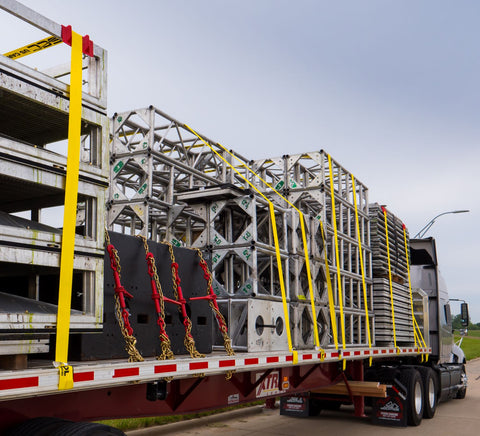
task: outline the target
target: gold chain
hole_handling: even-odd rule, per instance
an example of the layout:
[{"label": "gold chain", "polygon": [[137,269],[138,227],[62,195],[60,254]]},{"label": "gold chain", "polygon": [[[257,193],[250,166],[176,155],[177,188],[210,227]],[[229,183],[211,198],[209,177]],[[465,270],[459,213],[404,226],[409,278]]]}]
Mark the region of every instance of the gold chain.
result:
[{"label": "gold chain", "polygon": [[[225,319],[219,310],[217,305],[215,305],[213,301],[209,299],[209,304],[216,316],[217,320],[219,320],[218,325],[223,337],[224,343],[224,347],[227,353],[227,355],[231,356],[235,355],[228,332]],[[200,263],[204,265],[205,269],[205,273],[208,275],[207,284],[207,295],[212,287],[212,275],[200,249],[195,248],[196,253],[200,259]],[[235,372],[234,370],[227,370],[225,377],[226,381],[230,380]]]},{"label": "gold chain", "polygon": [[[161,331],[159,336],[161,343],[161,354],[156,358],[159,360],[170,360],[175,358],[172,350],[171,349],[171,343],[169,338],[165,331]],[[162,288],[160,283],[156,266],[154,259],[152,257],[152,261],[150,264],[153,274],[159,296],[160,312],[160,316],[163,322],[165,317],[165,311],[163,293]],[[148,245],[147,240],[144,236],[140,235],[138,237],[142,239],[145,251],[147,254],[150,251]]]},{"label": "gold chain", "polygon": [[[192,358],[201,358],[206,357],[202,354],[196,349],[194,339],[191,333],[192,328],[192,324],[190,319],[187,314],[184,319],[185,332],[184,343],[185,347],[189,353]],[[177,301],[179,300],[178,291],[177,276],[174,268],[172,266],[171,270],[172,274],[172,284],[174,292],[175,297]],[[176,263],[172,245],[168,241],[162,242],[168,246],[172,264]]]},{"label": "gold chain", "polygon": [[[128,362],[140,362],[144,360],[139,351],[137,350],[136,345],[137,339],[133,336],[128,334],[127,330],[125,326],[122,314],[122,309],[120,305],[120,300],[116,292],[114,296],[115,302],[115,312],[120,329],[125,341],[125,349],[129,356]],[[118,251],[114,248],[112,251],[115,261],[116,271],[120,280],[121,269],[120,262]],[[105,238],[108,245],[111,245],[109,234],[107,230],[105,230]]]},{"label": "gold chain", "polygon": [[[220,322],[218,324],[224,340],[224,346],[226,351],[229,356],[236,355],[232,347],[231,342],[226,325],[226,322],[224,317],[219,310],[212,300],[209,300],[209,304],[215,314],[217,318]],[[202,252],[197,247],[195,250],[200,259],[200,262],[205,266],[207,275],[208,273],[207,288],[207,294],[212,286],[212,275],[208,268],[208,263],[204,260]]]},{"label": "gold chain", "polygon": [[143,358],[137,349],[136,346],[137,339],[133,336],[129,335],[125,327],[121,311],[120,303],[118,295],[115,294],[115,306],[116,316],[119,323],[122,334],[125,340],[125,349],[129,355],[128,362],[140,362],[145,360]]}]

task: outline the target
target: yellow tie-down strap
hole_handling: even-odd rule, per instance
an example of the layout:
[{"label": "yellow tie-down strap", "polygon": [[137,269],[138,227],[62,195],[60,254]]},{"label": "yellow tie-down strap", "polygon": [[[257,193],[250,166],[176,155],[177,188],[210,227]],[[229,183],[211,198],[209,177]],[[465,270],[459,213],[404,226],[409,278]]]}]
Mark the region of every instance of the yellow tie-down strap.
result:
[{"label": "yellow tie-down strap", "polygon": [[13,59],[17,59],[53,46],[63,42],[61,38],[54,36],[49,36],[33,43],[27,45],[3,54],[3,56]]},{"label": "yellow tie-down strap", "polygon": [[386,238],[387,254],[388,266],[389,280],[390,298],[391,306],[392,322],[393,332],[394,346],[399,354],[400,350],[397,345],[396,336],[395,314],[394,309],[393,286],[391,268],[391,259],[390,255],[389,242],[387,212],[386,208],[382,206],[382,209],[384,217],[385,232]]},{"label": "yellow tie-down strap", "polygon": [[[315,320],[317,319],[316,311],[314,301],[314,294],[311,276],[311,270],[308,249],[305,226],[305,216],[299,209],[252,169],[246,165],[240,159],[221,144],[217,143],[220,148],[239,162],[241,167],[243,167],[274,192],[283,200],[298,212],[300,220],[302,236],[302,243],[304,248],[305,262],[308,281],[310,302],[312,311],[312,319]],[[321,348],[320,343],[317,321],[313,322],[314,338],[315,345],[320,352],[320,359],[323,361],[326,355],[325,351]],[[195,132],[189,126],[185,125],[185,127],[197,136],[203,143],[207,143]],[[245,180],[246,180],[229,162],[226,163],[232,168]],[[260,191],[247,180],[250,185],[265,198],[266,198]],[[334,319],[332,323],[335,334],[336,334],[336,323]],[[330,278],[327,271],[328,281],[331,288]],[[207,145],[218,155],[218,154],[208,143]],[[338,346],[335,338],[336,347],[338,348]],[[299,299],[303,299],[300,296]]]},{"label": "yellow tie-down strap", "polygon": [[273,202],[268,199],[257,187],[246,178],[230,163],[196,132],[186,124],[184,124],[185,127],[207,146],[225,163],[239,176],[246,182],[268,203],[272,225],[272,230],[274,238],[276,256],[282,299],[286,328],[287,338],[289,350],[292,354],[293,358],[293,364],[298,364],[298,352],[293,349],[291,334],[291,327],[289,317],[288,308],[281,257],[276,224],[275,214]]},{"label": "yellow tie-down strap", "polygon": [[[426,343],[424,339],[423,335],[419,327],[414,314],[413,299],[411,282],[410,267],[410,262],[408,250],[408,246],[406,232],[406,228],[403,224],[403,230],[405,253],[408,277],[409,291],[411,308],[412,324],[414,336],[414,343],[416,348],[423,345],[424,348],[426,348]],[[428,362],[428,353],[425,358]],[[424,360],[424,356],[422,353],[422,361]]]},{"label": "yellow tie-down strap", "polygon": [[[370,323],[368,310],[368,306],[367,291],[365,279],[365,271],[363,258],[362,245],[362,238],[359,220],[358,213],[358,209],[356,195],[355,177],[351,173],[352,186],[354,202],[355,213],[356,227],[357,236],[359,247],[359,255],[361,271],[362,279],[362,284],[364,303],[366,319],[367,334],[369,347],[370,349],[372,348],[370,327]],[[369,361],[370,367],[372,363],[372,356],[370,356]]]},{"label": "yellow tie-down strap", "polygon": [[329,305],[329,309],[331,321],[333,339],[334,341],[335,349],[338,350],[338,335],[336,317],[334,303],[333,287],[332,287],[330,271],[328,260],[327,251],[327,246],[324,228],[323,224],[320,220],[321,233],[323,245],[325,248],[325,260],[326,272],[327,286]]},{"label": "yellow tie-down strap", "polygon": [[68,132],[68,148],[63,227],[60,266],[60,275],[56,338],[56,352],[55,356],[56,364],[59,368],[59,389],[69,389],[73,387],[73,372],[72,367],[68,365],[68,351],[71,305],[72,282],[74,263],[74,253],[76,218],[79,171],[81,123],[82,99],[82,36],[72,31],[71,71],[69,121]]},{"label": "yellow tie-down strap", "polygon": [[[333,227],[334,233],[335,249],[336,267],[337,283],[340,318],[341,329],[342,339],[342,349],[345,350],[346,349],[345,338],[345,324],[343,308],[343,298],[342,281],[340,269],[339,247],[338,240],[338,235],[336,217],[335,199],[334,186],[334,182],[331,157],[332,156],[328,155],[329,170],[330,190],[331,198],[332,220]],[[345,371],[347,361],[343,360],[343,368]],[[341,359],[341,352],[339,355]]]}]

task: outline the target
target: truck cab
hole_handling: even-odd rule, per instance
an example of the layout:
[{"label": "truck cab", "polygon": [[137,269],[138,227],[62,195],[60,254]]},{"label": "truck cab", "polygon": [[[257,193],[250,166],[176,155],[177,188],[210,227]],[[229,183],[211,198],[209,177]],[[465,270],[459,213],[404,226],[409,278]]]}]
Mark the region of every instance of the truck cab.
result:
[{"label": "truck cab", "polygon": [[440,401],[457,397],[465,396],[467,379],[464,365],[466,361],[464,353],[459,346],[455,345],[453,338],[452,319],[447,288],[439,270],[435,242],[433,238],[410,239],[411,259],[411,280],[412,288],[420,288],[428,295],[429,323],[429,337],[432,350],[430,361],[439,376],[440,386]]}]

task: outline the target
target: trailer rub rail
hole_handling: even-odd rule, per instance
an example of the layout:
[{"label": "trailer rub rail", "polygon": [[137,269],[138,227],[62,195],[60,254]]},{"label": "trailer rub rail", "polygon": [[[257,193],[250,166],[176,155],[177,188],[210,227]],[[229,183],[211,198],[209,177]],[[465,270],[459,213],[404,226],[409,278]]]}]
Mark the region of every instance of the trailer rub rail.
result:
[{"label": "trailer rub rail", "polygon": [[[182,378],[194,378],[200,370],[206,375],[224,374],[228,371],[234,370],[238,372],[251,371],[258,371],[293,365],[293,355],[289,353],[244,353],[234,357],[228,356],[213,356],[203,359],[180,358],[176,360],[160,361],[153,359],[142,362],[101,363],[73,365],[74,373],[73,377],[74,385],[71,391],[126,384],[133,382],[147,382],[167,377]],[[39,368],[19,371],[5,371],[0,373],[0,400],[32,396],[32,389],[35,389],[35,395],[50,395],[58,392],[58,370],[54,369]],[[338,362],[342,356],[347,360],[358,360],[370,357],[379,358],[398,355],[398,349],[390,348],[354,349],[326,351],[323,362]],[[321,362],[321,352],[314,350],[303,350],[298,352],[298,365],[314,364]],[[431,348],[421,348],[408,347],[400,349],[400,354],[405,356],[431,353]]]}]

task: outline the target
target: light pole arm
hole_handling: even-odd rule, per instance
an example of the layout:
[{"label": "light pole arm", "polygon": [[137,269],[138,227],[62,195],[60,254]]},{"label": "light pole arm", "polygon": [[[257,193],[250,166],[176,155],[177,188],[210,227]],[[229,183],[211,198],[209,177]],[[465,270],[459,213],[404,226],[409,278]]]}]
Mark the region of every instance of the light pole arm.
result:
[{"label": "light pole arm", "polygon": [[468,210],[456,210],[454,211],[450,211],[441,213],[437,215],[426,224],[413,238],[414,239],[420,238],[420,240],[433,225],[438,217],[448,214],[466,213],[470,211]]}]

